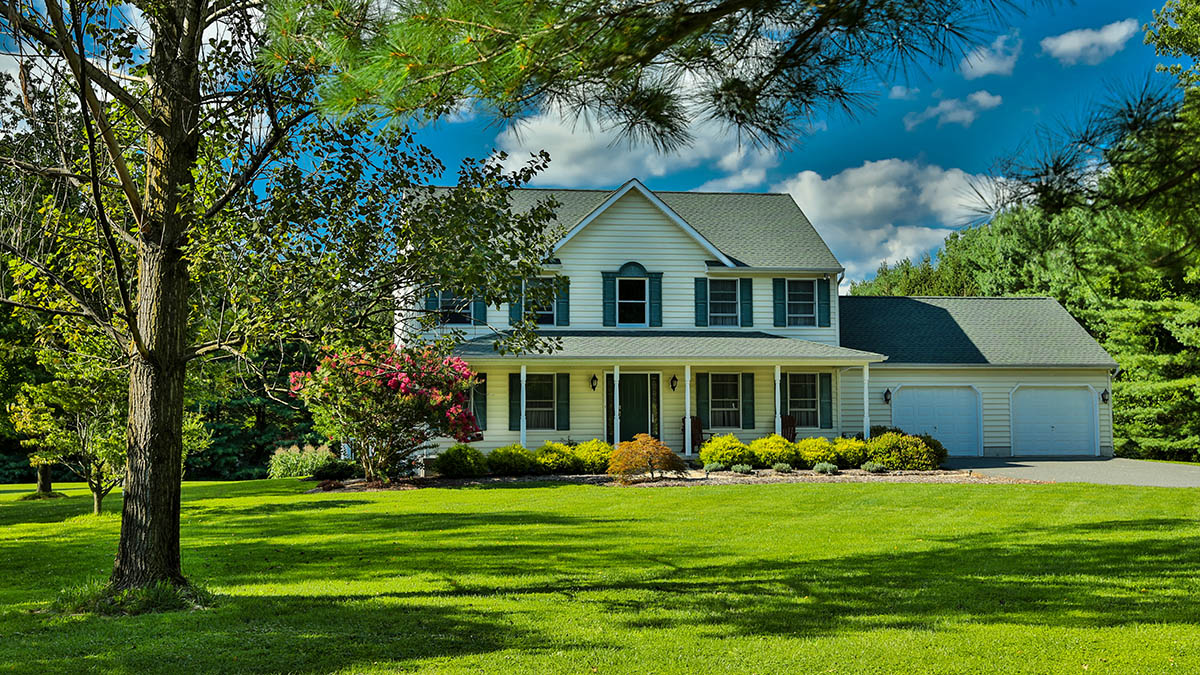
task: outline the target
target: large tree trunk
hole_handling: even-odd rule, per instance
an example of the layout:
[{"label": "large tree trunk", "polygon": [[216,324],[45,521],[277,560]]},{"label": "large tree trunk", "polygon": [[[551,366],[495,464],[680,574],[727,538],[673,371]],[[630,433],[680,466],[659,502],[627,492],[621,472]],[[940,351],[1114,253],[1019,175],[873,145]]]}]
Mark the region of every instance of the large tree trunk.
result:
[{"label": "large tree trunk", "polygon": [[182,423],[187,356],[189,276],[184,251],[192,211],[193,169],[198,153],[196,127],[199,104],[198,43],[201,4],[194,0],[169,6],[170,14],[152,21],[154,33],[148,71],[152,77],[151,112],[161,125],[149,133],[146,184],[138,250],[136,322],[147,353],[131,350],[127,443],[128,457],[123,504],[121,538],[110,584],[116,589],[141,587],[160,582],[186,584],[180,562],[180,493],[182,470]]},{"label": "large tree trunk", "polygon": [[52,491],[52,482],[51,465],[47,464],[39,464],[37,467],[36,491],[40,493],[47,493]]},{"label": "large tree trunk", "polygon": [[93,490],[93,511],[94,515],[100,515],[102,511],[102,504],[105,494],[98,490]]}]

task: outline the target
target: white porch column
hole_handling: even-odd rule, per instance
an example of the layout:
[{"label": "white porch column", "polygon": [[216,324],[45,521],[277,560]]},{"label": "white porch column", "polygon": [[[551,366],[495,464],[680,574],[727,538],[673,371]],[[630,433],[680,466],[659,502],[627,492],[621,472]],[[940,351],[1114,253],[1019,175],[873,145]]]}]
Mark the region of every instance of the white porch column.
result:
[{"label": "white porch column", "polygon": [[613,372],[613,379],[614,383],[613,390],[614,415],[613,426],[614,431],[612,443],[615,447],[620,441],[620,399],[619,395],[620,385],[620,376],[619,365],[614,365]]},{"label": "white porch column", "polygon": [[781,367],[777,364],[774,369],[774,408],[775,412],[774,421],[774,433],[779,436],[782,431],[782,417],[780,392],[781,376]]},{"label": "white porch column", "polygon": [[869,363],[863,365],[862,369],[863,391],[863,435],[864,439],[870,439],[870,418],[869,407],[870,403],[869,384]]},{"label": "white porch column", "polygon": [[527,369],[527,365],[521,365],[520,374],[520,445],[526,448],[527,444],[526,401],[526,389]]},{"label": "white porch column", "polygon": [[684,428],[685,454],[692,455],[692,426],[690,419],[692,415],[691,410],[691,370],[690,365],[685,365],[685,376],[684,380],[685,390],[685,405]]}]

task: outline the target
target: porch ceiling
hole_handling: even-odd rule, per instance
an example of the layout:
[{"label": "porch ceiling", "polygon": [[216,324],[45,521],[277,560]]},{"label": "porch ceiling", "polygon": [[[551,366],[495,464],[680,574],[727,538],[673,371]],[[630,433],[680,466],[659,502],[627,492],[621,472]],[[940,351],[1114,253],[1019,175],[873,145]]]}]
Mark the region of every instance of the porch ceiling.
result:
[{"label": "porch ceiling", "polygon": [[887,358],[883,355],[805,340],[778,336],[760,332],[726,331],[695,331],[579,330],[575,331],[543,331],[542,335],[558,339],[560,348],[549,354],[500,355],[494,349],[495,336],[485,336],[465,342],[455,350],[455,354],[469,360],[533,360],[538,359],[611,360],[713,360],[774,362],[793,361],[824,361],[833,364],[856,364],[881,362]]}]

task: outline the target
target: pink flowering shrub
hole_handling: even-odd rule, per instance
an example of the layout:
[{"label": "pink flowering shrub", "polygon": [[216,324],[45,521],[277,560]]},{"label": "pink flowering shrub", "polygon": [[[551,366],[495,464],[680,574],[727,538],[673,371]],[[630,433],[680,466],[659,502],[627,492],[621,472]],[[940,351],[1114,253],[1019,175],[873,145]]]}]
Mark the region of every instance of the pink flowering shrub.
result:
[{"label": "pink flowering shrub", "polygon": [[400,473],[411,466],[415,454],[436,437],[453,437],[461,443],[472,439],[480,432],[469,406],[469,394],[475,375],[462,359],[440,355],[431,347],[398,348],[392,344],[336,351],[327,348],[315,372],[291,372],[291,391],[306,402],[312,411],[317,429],[333,440],[349,443],[369,480]]}]

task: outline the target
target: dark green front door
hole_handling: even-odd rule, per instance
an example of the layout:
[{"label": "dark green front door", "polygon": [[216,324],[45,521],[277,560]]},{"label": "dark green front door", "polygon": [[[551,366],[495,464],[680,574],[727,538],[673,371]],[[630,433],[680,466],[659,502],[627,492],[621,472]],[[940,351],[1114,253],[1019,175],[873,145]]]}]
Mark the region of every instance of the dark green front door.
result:
[{"label": "dark green front door", "polygon": [[[635,434],[645,433],[657,436],[658,382],[658,374],[632,373],[621,375],[619,396],[621,405],[620,414],[620,436],[618,442],[631,440]],[[606,419],[609,439],[613,434],[613,378],[610,373],[606,379],[607,384]]]}]

